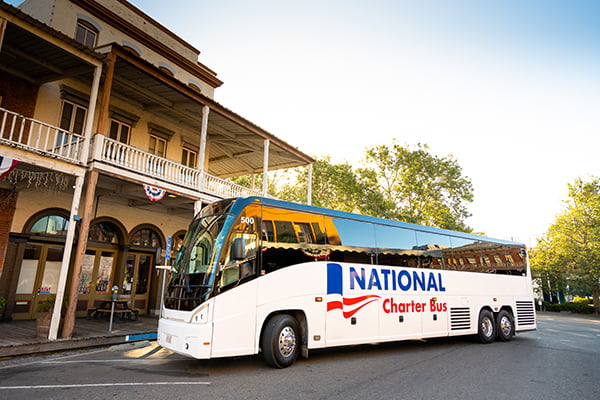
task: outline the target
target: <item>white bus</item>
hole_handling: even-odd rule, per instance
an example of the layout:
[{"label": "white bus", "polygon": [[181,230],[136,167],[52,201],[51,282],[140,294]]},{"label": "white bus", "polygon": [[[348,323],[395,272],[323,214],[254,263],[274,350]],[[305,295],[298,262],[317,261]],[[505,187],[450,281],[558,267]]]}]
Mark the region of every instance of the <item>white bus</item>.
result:
[{"label": "white bus", "polygon": [[261,353],[268,364],[280,368],[290,366],[300,355],[308,357],[309,350],[345,345],[460,335],[477,335],[483,343],[510,340],[516,332],[536,330],[536,319],[531,280],[525,248],[522,244],[470,234],[439,229],[264,198],[251,197],[219,201],[204,208],[193,220],[173,266],[158,326],[158,344],[174,352],[199,359],[257,354]]}]

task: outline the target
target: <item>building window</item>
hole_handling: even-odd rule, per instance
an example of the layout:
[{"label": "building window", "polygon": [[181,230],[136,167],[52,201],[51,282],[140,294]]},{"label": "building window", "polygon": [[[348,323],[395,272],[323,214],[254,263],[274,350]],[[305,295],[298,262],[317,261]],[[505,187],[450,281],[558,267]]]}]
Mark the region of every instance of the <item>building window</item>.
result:
[{"label": "building window", "polygon": [[133,233],[131,237],[130,244],[140,246],[154,247],[156,248],[161,246],[161,241],[158,235],[154,230],[147,228],[143,228]]},{"label": "building window", "polygon": [[75,40],[80,43],[87,47],[91,48],[95,47],[98,33],[97,29],[87,22],[82,20],[78,20],[76,30],[75,36]]},{"label": "building window", "polygon": [[72,132],[78,134],[83,134],[84,127],[86,115],[86,108],[76,104],[69,101],[63,100],[63,104],[60,123],[60,128],[66,131]]},{"label": "building window", "polygon": [[167,141],[159,136],[151,135],[150,136],[149,152],[154,155],[161,157],[165,157],[166,153],[166,147]]},{"label": "building window", "polygon": [[182,152],[182,164],[191,168],[196,168],[197,152],[183,147]]},{"label": "building window", "polygon": [[98,222],[94,224],[90,227],[88,236],[88,240],[93,241],[97,241],[109,243],[118,244],[119,243],[118,228],[111,222],[104,221],[102,222]]},{"label": "building window", "polygon": [[131,126],[127,124],[113,119],[111,120],[110,133],[110,138],[116,140],[125,144],[128,144],[131,128]]},{"label": "building window", "polygon": [[67,217],[60,215],[46,215],[35,221],[29,231],[32,233],[46,234],[53,235],[66,235],[68,230],[69,220]]}]

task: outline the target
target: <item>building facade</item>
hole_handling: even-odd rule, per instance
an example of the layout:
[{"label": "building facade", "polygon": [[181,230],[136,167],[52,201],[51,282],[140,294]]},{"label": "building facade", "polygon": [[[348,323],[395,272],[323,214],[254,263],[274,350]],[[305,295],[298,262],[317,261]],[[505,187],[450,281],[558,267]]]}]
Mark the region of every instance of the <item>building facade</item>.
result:
[{"label": "building facade", "polygon": [[0,159],[2,166],[0,184],[0,296],[8,300],[3,318],[30,319],[37,317],[36,304],[54,294],[70,301],[66,317],[81,316],[109,297],[116,285],[119,295],[142,313],[156,313],[159,308],[161,276],[155,266],[165,264],[167,240],[175,252],[194,213],[205,204],[222,198],[266,194],[266,183],[260,191],[236,185],[227,178],[279,169],[312,164],[313,159],[214,100],[214,91],[222,84],[215,72],[198,62],[199,51],[125,0],[27,0],[16,8],[0,1]]}]

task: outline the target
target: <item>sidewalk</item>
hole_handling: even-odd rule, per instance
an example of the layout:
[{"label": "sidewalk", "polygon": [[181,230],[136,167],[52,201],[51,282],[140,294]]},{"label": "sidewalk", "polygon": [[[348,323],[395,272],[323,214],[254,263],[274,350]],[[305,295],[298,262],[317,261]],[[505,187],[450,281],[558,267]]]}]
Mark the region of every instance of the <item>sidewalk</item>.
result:
[{"label": "sidewalk", "polygon": [[142,315],[135,321],[115,319],[112,326],[112,333],[109,333],[109,320],[105,318],[91,319],[77,317],[72,338],[68,339],[59,339],[55,341],[36,337],[36,320],[16,321],[0,321],[0,359],[10,357],[68,350],[90,347],[116,344],[134,341],[156,339],[156,334],[158,323],[157,317]]}]

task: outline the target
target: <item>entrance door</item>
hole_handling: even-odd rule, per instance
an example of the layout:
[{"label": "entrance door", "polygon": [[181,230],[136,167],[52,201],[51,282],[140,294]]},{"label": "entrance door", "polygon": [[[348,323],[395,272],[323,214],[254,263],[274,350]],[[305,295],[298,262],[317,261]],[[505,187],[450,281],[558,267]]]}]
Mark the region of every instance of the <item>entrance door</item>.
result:
[{"label": "entrance door", "polygon": [[34,244],[27,244],[25,249],[20,271],[15,300],[15,307],[12,316],[15,319],[33,319],[38,316],[37,309],[39,302],[46,300],[52,294],[56,294],[64,250],[64,246],[60,245]]},{"label": "entrance door", "polygon": [[96,301],[108,300],[111,292],[111,281],[114,262],[116,258],[115,251],[110,250],[92,249],[87,248],[83,262],[78,287],[78,303],[77,312],[83,316],[87,309],[96,307]]},{"label": "entrance door", "polygon": [[127,257],[126,264],[124,269],[122,287],[122,294],[126,296],[130,296],[130,303],[133,308],[139,309],[141,313],[145,313],[147,310],[151,276],[151,271],[153,263],[153,256],[148,254],[130,252]]}]

